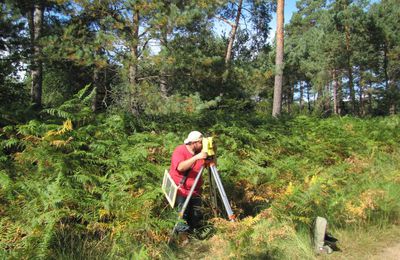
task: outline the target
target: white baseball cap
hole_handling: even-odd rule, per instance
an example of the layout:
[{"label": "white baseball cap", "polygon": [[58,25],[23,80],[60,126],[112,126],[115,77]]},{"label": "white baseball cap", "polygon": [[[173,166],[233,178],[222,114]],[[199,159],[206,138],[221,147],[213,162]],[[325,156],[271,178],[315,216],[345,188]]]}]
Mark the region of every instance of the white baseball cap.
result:
[{"label": "white baseball cap", "polygon": [[202,140],[203,136],[199,131],[193,131],[189,133],[188,137],[184,140],[184,144],[188,144],[194,142]]}]

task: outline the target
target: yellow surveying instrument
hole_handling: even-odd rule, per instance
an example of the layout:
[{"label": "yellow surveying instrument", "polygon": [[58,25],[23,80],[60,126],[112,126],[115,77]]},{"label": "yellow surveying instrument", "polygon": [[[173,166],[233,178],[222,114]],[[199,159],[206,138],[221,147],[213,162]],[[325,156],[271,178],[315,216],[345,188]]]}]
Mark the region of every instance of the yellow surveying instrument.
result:
[{"label": "yellow surveying instrument", "polygon": [[202,141],[202,152],[206,152],[209,158],[210,157],[215,155],[215,153],[213,145],[213,138],[211,137],[207,137],[209,138],[203,138]]},{"label": "yellow surveying instrument", "polygon": [[[202,138],[202,152],[206,152],[208,156],[195,179],[187,197],[186,198],[181,209],[178,213],[178,222],[183,219],[184,213],[193,194],[194,190],[197,185],[204,170],[204,169],[209,168],[210,185],[215,185],[219,192],[219,194],[227,214],[228,218],[231,222],[235,222],[235,215],[234,215],[227,197],[218,172],[216,167],[215,160],[215,151],[213,145],[213,137]],[[173,236],[175,234],[178,223],[174,227],[168,243],[170,243]],[[210,195],[214,195],[214,201],[216,201],[216,193]]]}]

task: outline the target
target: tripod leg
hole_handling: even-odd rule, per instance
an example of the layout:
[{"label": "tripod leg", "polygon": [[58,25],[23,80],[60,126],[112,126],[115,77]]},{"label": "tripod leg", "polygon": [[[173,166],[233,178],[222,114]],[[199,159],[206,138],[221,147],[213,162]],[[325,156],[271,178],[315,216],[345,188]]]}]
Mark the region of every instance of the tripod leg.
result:
[{"label": "tripod leg", "polygon": [[179,211],[178,215],[181,220],[183,217],[183,215],[193,194],[194,190],[197,185],[200,178],[203,170],[204,170],[204,165],[200,170],[193,184],[185,201],[180,212]]},{"label": "tripod leg", "polygon": [[[181,209],[178,213],[178,221],[182,219],[183,219],[184,213],[193,194],[194,190],[197,185],[202,173],[204,169],[204,165],[200,170],[195,180],[183,205]],[[178,225],[178,223],[176,223],[172,231],[172,233],[168,241],[168,244],[170,244],[173,236],[176,232],[177,227]]]},{"label": "tripod leg", "polygon": [[214,180],[212,177],[212,172],[210,169],[209,173],[209,177],[210,193],[211,207],[215,218],[216,217],[218,216],[218,205],[215,181]]},{"label": "tripod leg", "polygon": [[223,203],[225,207],[226,211],[228,215],[229,220],[233,222],[235,218],[235,217],[232,210],[228,200],[226,194],[219,176],[219,174],[215,166],[216,165],[210,165],[210,169],[212,173],[216,184],[218,189]]}]

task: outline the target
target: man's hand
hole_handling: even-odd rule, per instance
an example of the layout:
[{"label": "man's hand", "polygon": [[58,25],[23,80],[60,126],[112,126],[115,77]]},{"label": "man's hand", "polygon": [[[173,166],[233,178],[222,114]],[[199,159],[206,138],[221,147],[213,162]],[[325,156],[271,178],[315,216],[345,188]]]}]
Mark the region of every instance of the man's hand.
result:
[{"label": "man's hand", "polygon": [[207,154],[206,152],[201,151],[201,152],[197,154],[194,156],[196,159],[197,160],[206,159],[208,155]]},{"label": "man's hand", "polygon": [[177,170],[181,172],[183,172],[189,169],[197,160],[206,159],[208,155],[207,154],[206,152],[201,152],[186,160],[178,164],[180,165],[177,166]]}]

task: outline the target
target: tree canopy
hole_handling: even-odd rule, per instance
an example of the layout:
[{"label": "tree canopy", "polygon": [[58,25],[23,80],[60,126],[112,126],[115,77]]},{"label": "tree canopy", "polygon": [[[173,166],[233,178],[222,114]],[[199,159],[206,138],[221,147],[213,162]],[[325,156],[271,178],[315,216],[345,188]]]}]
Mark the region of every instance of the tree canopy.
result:
[{"label": "tree canopy", "polygon": [[[28,5],[23,1],[6,1],[2,3],[1,38],[2,60],[1,86],[3,95],[1,105],[3,113],[9,114],[10,96],[20,109],[27,109],[32,100],[46,108],[58,105],[89,84],[96,90],[92,107],[96,111],[114,108],[140,115],[146,114],[154,102],[163,102],[177,95],[189,95],[197,93],[204,100],[231,98],[254,101],[257,106],[272,108],[275,47],[268,40],[270,33],[269,23],[277,4],[272,1],[129,1],[121,0],[99,1],[38,1]],[[302,0],[297,2],[297,10],[285,26],[284,76],[282,95],[283,112],[291,114],[304,113],[313,113],[321,115],[348,114],[360,116],[390,114],[397,113],[399,103],[398,62],[399,43],[398,20],[399,9],[394,1],[389,0],[371,3],[367,1],[312,1]],[[34,22],[35,10],[43,10],[43,21],[36,20],[36,28]],[[230,35],[220,35],[219,30],[226,23]],[[31,84],[31,92],[26,91]]]}]

